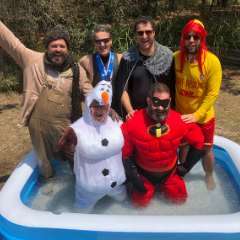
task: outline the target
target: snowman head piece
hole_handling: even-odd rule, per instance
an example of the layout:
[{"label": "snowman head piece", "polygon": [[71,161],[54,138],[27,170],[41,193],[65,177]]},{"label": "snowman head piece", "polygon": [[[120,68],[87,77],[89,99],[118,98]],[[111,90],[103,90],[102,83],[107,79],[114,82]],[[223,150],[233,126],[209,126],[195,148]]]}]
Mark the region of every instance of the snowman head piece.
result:
[{"label": "snowman head piece", "polygon": [[102,80],[104,81],[99,82],[96,86],[88,95],[86,99],[85,106],[85,114],[83,115],[87,114],[88,120],[93,124],[97,123],[96,124],[105,122],[108,114],[109,109],[111,105],[112,99],[112,86],[110,81]]}]

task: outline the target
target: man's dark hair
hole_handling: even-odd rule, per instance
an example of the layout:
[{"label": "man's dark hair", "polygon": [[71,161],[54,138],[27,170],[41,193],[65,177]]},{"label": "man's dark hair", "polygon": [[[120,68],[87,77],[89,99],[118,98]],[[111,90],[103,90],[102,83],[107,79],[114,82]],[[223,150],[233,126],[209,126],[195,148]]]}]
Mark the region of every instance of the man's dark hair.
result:
[{"label": "man's dark hair", "polygon": [[142,23],[145,24],[149,23],[149,21],[151,25],[154,32],[155,32],[156,28],[156,26],[152,17],[150,16],[139,16],[136,20],[134,26],[134,33],[136,33],[138,24]]},{"label": "man's dark hair", "polygon": [[164,83],[156,82],[158,83],[154,83],[150,88],[149,93],[149,98],[152,99],[154,94],[154,93],[158,92],[156,93],[164,93],[164,92],[169,94],[170,97],[170,91],[167,85],[163,84]]},{"label": "man's dark hair", "polygon": [[110,29],[107,25],[100,24],[96,25],[92,30],[91,33],[91,38],[93,42],[95,39],[95,33],[101,32],[105,32],[109,33],[109,38],[113,39],[112,38],[112,36],[110,30]]},{"label": "man's dark hair", "polygon": [[68,50],[69,50],[69,46],[70,38],[68,30],[63,26],[63,25],[59,24],[57,25],[51,29],[49,33],[46,38],[46,48],[48,48],[49,43],[56,40],[61,39],[62,39],[66,42]]}]

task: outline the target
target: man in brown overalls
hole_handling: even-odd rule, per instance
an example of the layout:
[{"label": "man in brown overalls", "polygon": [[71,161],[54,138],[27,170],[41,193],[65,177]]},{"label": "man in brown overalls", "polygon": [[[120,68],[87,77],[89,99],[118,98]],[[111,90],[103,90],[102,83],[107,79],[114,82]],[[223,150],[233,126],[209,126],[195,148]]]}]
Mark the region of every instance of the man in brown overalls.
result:
[{"label": "man in brown overalls", "polygon": [[47,53],[36,52],[25,47],[4,24],[0,21],[0,44],[20,66],[23,70],[23,92],[24,96],[23,107],[19,124],[23,126],[28,126],[31,138],[34,148],[35,157],[39,167],[40,175],[45,179],[49,179],[53,177],[54,171],[51,165],[51,160],[53,156],[53,149],[60,139],[67,127],[82,116],[81,106],[81,102],[92,89],[91,84],[87,78],[85,70],[78,64],[74,58],[69,55],[69,44],[70,38],[67,30],[63,25],[58,25],[51,29],[46,39],[46,43]]}]

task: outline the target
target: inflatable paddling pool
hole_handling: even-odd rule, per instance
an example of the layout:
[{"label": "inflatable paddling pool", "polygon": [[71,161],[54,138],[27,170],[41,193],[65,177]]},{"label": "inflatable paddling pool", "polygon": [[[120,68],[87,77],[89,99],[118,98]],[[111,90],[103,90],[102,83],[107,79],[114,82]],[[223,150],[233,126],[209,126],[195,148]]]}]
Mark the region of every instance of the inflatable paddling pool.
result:
[{"label": "inflatable paddling pool", "polygon": [[[31,209],[23,204],[37,180],[39,176],[38,168],[32,150],[19,165],[12,174],[0,192],[0,230],[2,235],[2,239],[65,239],[87,239],[110,240],[135,239],[139,240],[146,239],[182,239],[186,240],[195,239],[240,239],[240,212],[220,215],[186,215],[182,216],[121,215],[107,215],[41,211]],[[221,137],[215,136],[214,141],[214,153],[217,163],[223,166],[230,175],[236,184],[239,191],[240,187],[240,146],[232,141]]]}]

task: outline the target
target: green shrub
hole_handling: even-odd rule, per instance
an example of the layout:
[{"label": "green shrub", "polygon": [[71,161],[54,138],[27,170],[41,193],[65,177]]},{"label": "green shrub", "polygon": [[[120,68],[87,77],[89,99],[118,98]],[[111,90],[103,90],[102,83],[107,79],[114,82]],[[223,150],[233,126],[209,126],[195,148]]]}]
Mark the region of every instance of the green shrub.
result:
[{"label": "green shrub", "polygon": [[[136,18],[140,15],[151,15],[156,21],[156,34],[155,39],[160,43],[171,48],[174,51],[179,49],[181,34],[183,28],[189,20],[195,18],[202,20],[209,34],[207,38],[207,43],[212,47],[216,48],[218,53],[223,53],[230,48],[240,48],[240,20],[238,14],[240,8],[239,1],[228,1],[235,4],[232,8],[222,10],[216,3],[211,5],[212,1],[208,0],[203,12],[202,1],[178,0],[167,0],[163,1],[149,0],[60,0],[2,0],[0,6],[0,18],[27,47],[37,51],[46,51],[44,40],[47,33],[52,27],[58,23],[64,24],[69,31],[71,39],[70,52],[78,61],[84,55],[91,54],[96,51],[90,37],[90,30],[97,24],[101,23],[110,25],[113,38],[112,50],[120,53],[135,45],[136,43],[132,27]],[[0,91],[22,91],[22,71],[17,65],[4,51],[0,49]]]},{"label": "green shrub", "polygon": [[208,20],[207,28],[209,33],[208,42],[209,46],[213,47],[215,48],[217,53],[224,54],[227,50],[231,48],[236,49],[240,49],[240,21],[237,15],[232,14],[227,16],[222,14],[223,15],[217,16],[211,15],[209,19]]}]

